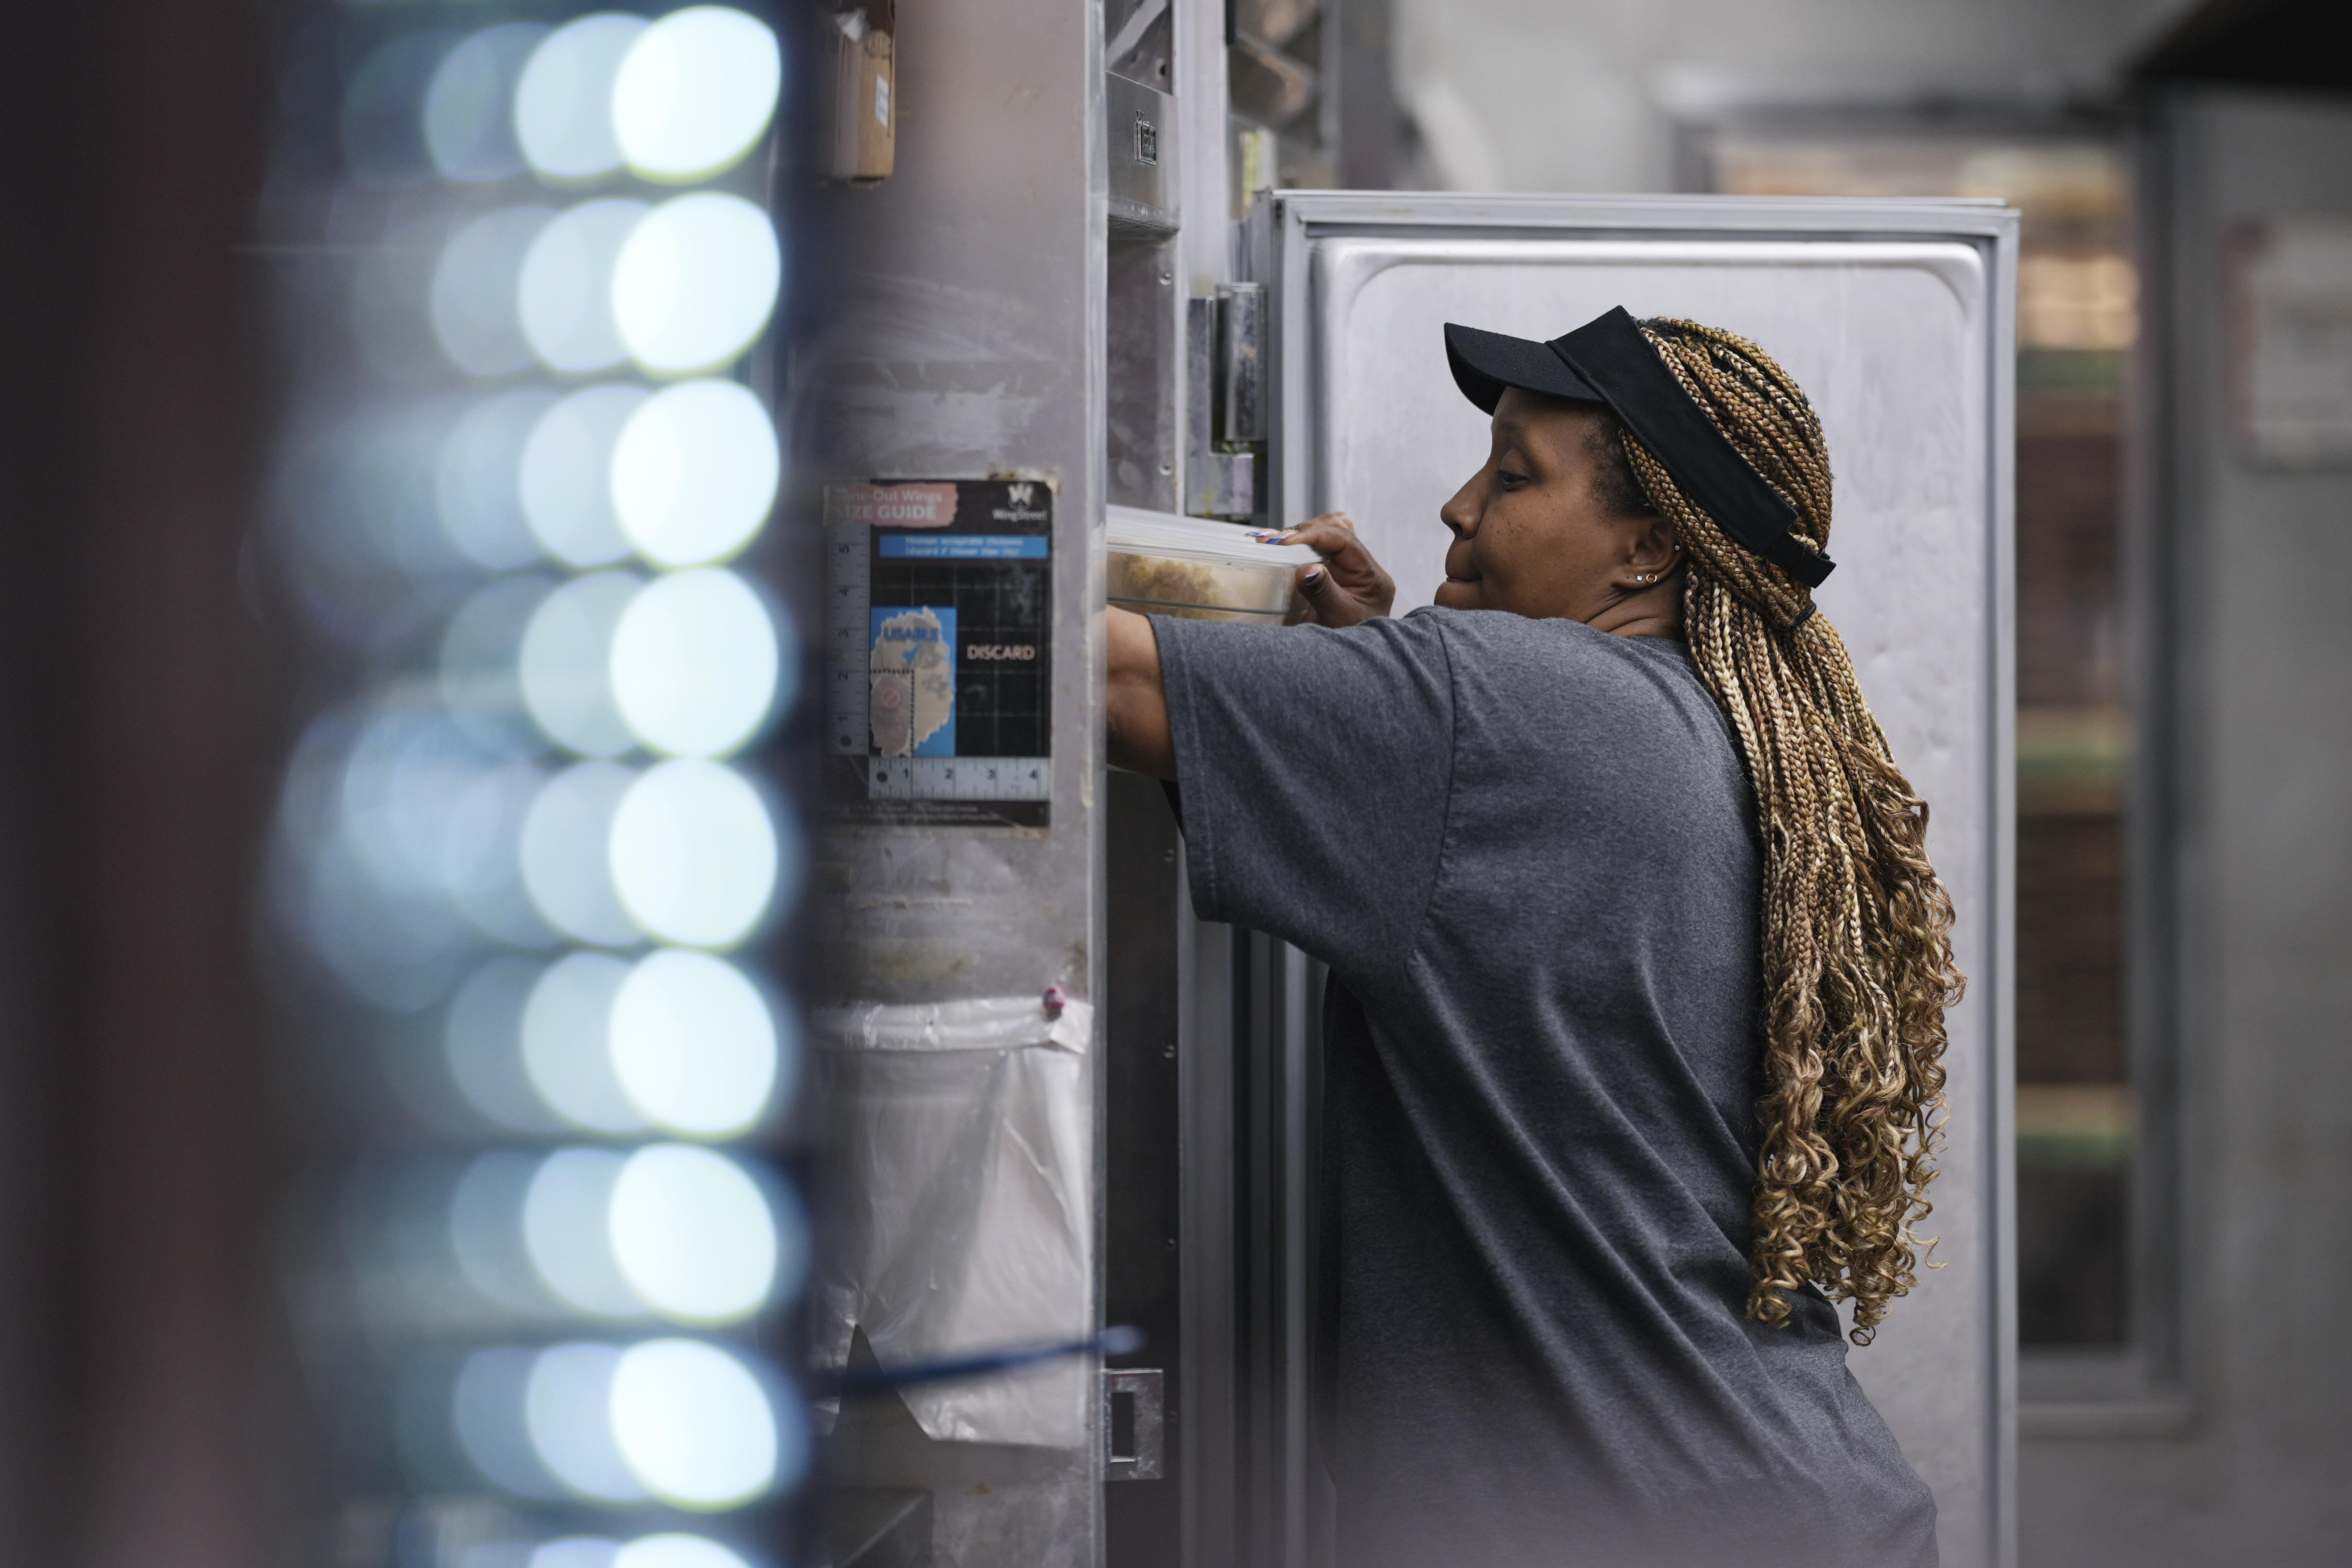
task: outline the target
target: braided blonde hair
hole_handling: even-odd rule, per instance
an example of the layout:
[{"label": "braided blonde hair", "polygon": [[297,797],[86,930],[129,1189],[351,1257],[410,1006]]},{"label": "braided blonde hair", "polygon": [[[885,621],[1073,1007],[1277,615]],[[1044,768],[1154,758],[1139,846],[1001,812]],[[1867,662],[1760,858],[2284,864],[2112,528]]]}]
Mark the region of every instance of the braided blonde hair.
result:
[{"label": "braided blonde hair", "polygon": [[[1735,729],[1755,794],[1764,846],[1761,937],[1765,1039],[1759,1170],[1754,1197],[1748,1317],[1775,1324],[1788,1320],[1790,1293],[1810,1281],[1834,1299],[1853,1300],[1853,1341],[1866,1345],[1892,1300],[1916,1285],[1915,1221],[1924,1217],[1943,1104],[1944,1014],[1964,987],[1948,944],[1953,909],[1924,850],[1928,808],[1910,789],[1859,689],[1845,646],[1800,582],[1738,545],[1627,431],[1624,451],[1649,502],[1674,524],[1686,556],[1685,637],[1700,676]],[[1681,320],[1647,320],[1639,326],[1677,380],[1742,456],[1796,510],[1798,533],[1818,550],[1827,544],[1832,480],[1821,423],[1795,382],[1759,346],[1728,332]]]}]

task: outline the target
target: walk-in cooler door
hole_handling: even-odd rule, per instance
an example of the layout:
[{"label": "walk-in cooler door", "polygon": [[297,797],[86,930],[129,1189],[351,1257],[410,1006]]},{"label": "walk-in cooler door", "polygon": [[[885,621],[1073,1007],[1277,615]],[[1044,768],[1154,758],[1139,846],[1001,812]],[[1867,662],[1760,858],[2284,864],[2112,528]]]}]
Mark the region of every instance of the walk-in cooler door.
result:
[{"label": "walk-in cooler door", "polygon": [[1933,809],[1929,847],[1958,908],[1955,950],[1970,986],[1949,1020],[1949,1115],[1931,1221],[1932,1267],[1852,1365],[1938,1499],[1947,1568],[1990,1568],[2011,1558],[2012,1358],[2010,1205],[2011,752],[2011,432],[2015,215],[1988,202],[1520,197],[1385,193],[1276,193],[1260,199],[1248,238],[1253,268],[1270,296],[1276,427],[1270,454],[1273,520],[1286,523],[1343,509],[1399,583],[1398,614],[1431,601],[1449,539],[1437,510],[1486,458],[1488,422],[1454,386],[1441,338],[1446,321],[1548,341],[1621,304],[1637,317],[1683,317],[1729,329],[1759,342],[1804,386],[1825,425],[1835,481],[1834,574],[1820,592],[1902,766]]}]

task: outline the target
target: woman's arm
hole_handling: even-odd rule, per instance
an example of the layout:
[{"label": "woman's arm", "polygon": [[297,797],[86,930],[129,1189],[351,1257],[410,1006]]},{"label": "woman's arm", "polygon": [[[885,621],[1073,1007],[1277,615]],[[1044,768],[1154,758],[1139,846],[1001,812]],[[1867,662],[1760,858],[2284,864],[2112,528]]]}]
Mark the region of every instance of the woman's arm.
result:
[{"label": "woman's arm", "polygon": [[[1113,765],[1166,779],[1175,777],[1172,742],[1156,637],[1148,617],[1113,606],[1107,611],[1107,711],[1108,757]],[[1342,627],[1387,613],[1394,598],[1394,583],[1357,539],[1351,521],[1341,512],[1320,516],[1285,534],[1258,536],[1307,544],[1322,557],[1322,563],[1300,569],[1295,580],[1310,622]]]},{"label": "woman's arm", "polygon": [[1107,721],[1108,761],[1116,766],[1165,779],[1175,777],[1172,741],[1156,637],[1147,616],[1113,606],[1107,611]]}]

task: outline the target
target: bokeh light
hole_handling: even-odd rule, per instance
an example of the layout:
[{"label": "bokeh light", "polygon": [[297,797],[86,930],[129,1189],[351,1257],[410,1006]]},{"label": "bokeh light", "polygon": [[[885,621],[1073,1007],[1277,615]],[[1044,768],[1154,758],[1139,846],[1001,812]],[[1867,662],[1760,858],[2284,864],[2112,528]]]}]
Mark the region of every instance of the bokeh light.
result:
[{"label": "bokeh light", "polygon": [[525,1394],[537,1358],[529,1351],[508,1346],[476,1351],[465,1361],[451,1392],[451,1419],[460,1448],[485,1478],[509,1492],[536,1500],[553,1501],[564,1494],[539,1458],[524,1421]]},{"label": "bokeh light", "polygon": [[443,879],[446,828],[451,810],[496,761],[467,737],[444,711],[404,692],[330,713],[309,728],[289,768],[280,821],[287,855],[275,879],[278,900],[306,944],[353,994],[381,1006],[405,1013],[438,1001],[457,977],[470,928],[452,901]]},{"label": "bokeh light", "polygon": [[736,552],[760,530],[774,503],[781,474],[781,458],[772,421],[758,398],[745,387],[730,381],[698,380],[666,388],[637,408],[621,431],[610,465],[612,502],[618,524],[635,549],[657,566],[680,567],[713,563]]},{"label": "bokeh light", "polygon": [[657,1498],[685,1508],[711,1509],[743,1504],[778,1482],[795,1483],[805,1463],[806,1436],[796,1424],[782,1427],[761,1383],[742,1363],[723,1350],[697,1341],[672,1339],[639,1342],[624,1351],[612,1380],[611,1423],[621,1452],[632,1473]]},{"label": "bokeh light", "polygon": [[522,156],[541,178],[560,184],[589,182],[617,171],[624,159],[614,132],[612,110],[614,83],[626,53],[649,25],[641,17],[614,12],[582,16],[556,29],[541,45],[523,70],[515,97],[514,126]]},{"label": "bokeh light", "polygon": [[622,340],[637,363],[656,375],[682,375],[719,368],[745,353],[764,331],[781,287],[782,258],[772,224],[764,211],[740,197],[711,191],[674,197],[649,211],[628,235],[614,268],[613,306]]},{"label": "bokeh light", "polygon": [[605,1502],[628,1502],[644,1499],[646,1490],[629,1469],[615,1441],[610,1412],[614,1382],[623,1353],[604,1343],[576,1342],[555,1345],[540,1353],[530,1371],[525,1398],[525,1423],[530,1441],[544,1467],[567,1488],[582,1496]]},{"label": "bokeh light", "polygon": [[632,551],[614,506],[614,453],[625,427],[649,398],[645,388],[626,384],[604,384],[582,389],[550,408],[531,434],[523,452],[520,485],[521,509],[530,529],[551,556],[574,568],[591,568],[616,562]]},{"label": "bokeh light", "polygon": [[686,946],[725,947],[741,940],[761,919],[780,880],[796,889],[802,855],[796,839],[784,840],[784,854],[764,805],[742,776],[721,765],[699,760],[679,760],[658,764],[635,779],[613,816],[609,875],[624,906],[639,925],[659,939]]},{"label": "bokeh light", "polygon": [[528,1004],[544,971],[543,965],[511,956],[499,956],[481,965],[457,990],[444,1018],[443,1052],[452,1079],[466,1102],[492,1122],[520,1133],[545,1133],[559,1126],[531,1080],[522,1055],[523,1020]]},{"label": "bokeh light", "polygon": [[598,851],[609,844],[616,812],[637,778],[633,771],[615,763],[592,761],[576,764],[548,781],[526,816],[521,843],[523,879],[535,907],[553,926],[581,941],[603,946],[626,946],[641,940],[642,931],[622,902],[609,854]]},{"label": "bokeh light", "polygon": [[499,377],[527,367],[533,358],[518,313],[518,288],[523,262],[539,233],[556,216],[550,207],[529,205],[492,211],[461,226],[450,237],[434,271],[430,289],[430,317],[435,335],[447,359],[460,370],[478,377]]},{"label": "bokeh light", "polygon": [[510,757],[531,756],[543,747],[524,703],[520,683],[520,647],[525,629],[551,585],[541,577],[521,576],[495,581],[470,597],[451,618],[442,637],[437,662],[439,694],[454,722],[470,740],[491,752]]},{"label": "bokeh light", "polygon": [[633,172],[651,180],[683,183],[709,177],[737,163],[755,144],[774,113],[782,80],[780,50],[774,34],[762,23],[730,6],[698,5],[670,13],[635,39],[619,68],[612,94],[612,122],[620,151]]},{"label": "bokeh light", "polygon": [[435,494],[442,527],[453,543],[470,562],[494,571],[505,571],[537,561],[543,552],[522,514],[520,487],[520,458],[531,433],[558,397],[546,388],[524,388],[489,398],[470,409],[445,439],[436,466]]},{"label": "bokeh light", "polygon": [[614,1559],[613,1568],[749,1568],[743,1558],[729,1549],[707,1538],[680,1533],[667,1533],[637,1539],[623,1547]]},{"label": "bokeh light", "polygon": [[495,1152],[479,1156],[468,1165],[453,1192],[449,1213],[450,1246],[465,1278],[488,1300],[512,1313],[540,1317],[560,1310],[530,1261],[521,1226],[525,1199],[541,1163],[537,1156],[513,1152]]},{"label": "bokeh light", "polygon": [[574,1536],[541,1543],[531,1553],[524,1568],[613,1568],[621,1547],[619,1542],[603,1538]]},{"label": "bokeh light", "polygon": [[341,830],[368,872],[388,889],[414,886],[440,891],[446,826],[450,810],[488,768],[489,761],[442,710],[422,703],[389,703],[362,729],[343,769],[341,791]]},{"label": "bokeh light", "polygon": [[614,270],[625,238],[649,209],[645,203],[614,198],[583,202],[563,212],[540,230],[522,265],[518,282],[518,310],[522,331],[534,354],[552,371],[582,374],[620,364],[628,355],[613,312]]},{"label": "bokeh light", "polygon": [[523,1233],[530,1259],[543,1282],[560,1300],[581,1312],[603,1318],[624,1319],[644,1315],[645,1306],[621,1272],[614,1255],[609,1231],[612,1194],[625,1163],[623,1156],[608,1149],[562,1149],[548,1156],[533,1176],[523,1204]]},{"label": "bokeh light", "polygon": [[409,34],[388,42],[363,59],[345,91],[338,125],[346,170],[358,187],[373,191],[395,190],[419,184],[436,174],[424,138],[422,102],[440,63],[457,38],[457,34],[435,30]]},{"label": "bokeh light", "polygon": [[[454,1549],[466,1568],[749,1568],[740,1547],[664,1527],[666,1510],[735,1509],[802,1479],[811,1437],[791,1382],[744,1349],[674,1336],[751,1322],[804,1288],[811,1262],[807,1215],[792,1183],[748,1153],[714,1147],[773,1121],[803,1071],[798,1012],[748,958],[723,958],[798,895],[807,853],[795,819],[756,775],[730,765],[793,709],[803,652],[785,594],[733,564],[771,519],[783,477],[775,419],[747,368],[778,313],[786,259],[754,159],[789,92],[778,32],[743,9],[697,3],[660,15],[348,2],[293,43],[319,77],[280,97],[305,140],[274,163],[272,217],[317,229],[287,237],[327,258],[284,302],[338,335],[294,356],[287,457],[269,490],[273,535],[332,703],[302,731],[270,841],[269,899],[291,946],[341,988],[320,1025],[366,1047],[348,1056],[394,1089],[380,1194],[335,1222],[351,1289],[320,1294],[390,1378],[386,1413],[411,1497],[458,1499],[483,1521]],[[626,1510],[632,1529],[583,1531],[582,1504]],[[341,169],[320,169],[319,144],[340,143]]]},{"label": "bokeh light", "polygon": [[[756,1184],[734,1161],[702,1147],[676,1143],[647,1146],[630,1154],[613,1189],[609,1222],[612,1250],[622,1276],[642,1301],[662,1315],[687,1323],[717,1324],[739,1321],[764,1306],[779,1273],[778,1222]],[[793,1247],[795,1277],[803,1247]]]},{"label": "bokeh light", "polygon": [[523,165],[513,132],[512,99],[518,74],[549,31],[543,25],[514,23],[489,27],[463,40],[444,58],[433,74],[423,101],[423,139],[432,163],[444,178],[461,183],[492,183],[520,173]]},{"label": "bokeh light", "polygon": [[576,578],[548,595],[532,616],[520,646],[520,683],[528,710],[549,737],[575,752],[593,757],[611,757],[634,748],[636,739],[616,703],[612,679],[612,649],[614,632],[642,581],[628,573],[603,572]]},{"label": "bokeh light", "polygon": [[755,1125],[773,1098],[788,1100],[797,1075],[800,1042],[795,1032],[780,1036],[775,1016],[757,989],[733,964],[707,953],[663,949],[637,963],[614,999],[608,1033],[614,1076],[633,1105],[655,1124],[672,1133],[706,1138],[733,1137]]},{"label": "bokeh light", "polygon": [[496,941],[525,948],[550,945],[556,936],[532,902],[521,879],[521,837],[529,811],[545,784],[545,774],[535,765],[517,763],[496,769],[478,779],[452,807],[444,834],[443,879],[458,909],[479,931]]},{"label": "bokeh light", "polygon": [[618,711],[632,731],[652,749],[674,755],[709,757],[732,751],[749,740],[768,715],[779,681],[779,641],[763,603],[738,575],[723,569],[701,569],[656,578],[635,595],[621,616],[612,638],[611,689]]},{"label": "bokeh light", "polygon": [[673,1532],[643,1537],[625,1544],[602,1538],[570,1537],[542,1544],[531,1555],[526,1568],[750,1568],[746,1561],[733,1551],[705,1537]]},{"label": "bokeh light", "polygon": [[622,1089],[614,1070],[609,1035],[614,1002],[631,972],[627,963],[604,953],[574,952],[551,964],[537,982],[521,1017],[521,1052],[530,1080],[546,1104],[571,1123],[599,1132],[624,1133],[644,1130],[647,1121]]}]

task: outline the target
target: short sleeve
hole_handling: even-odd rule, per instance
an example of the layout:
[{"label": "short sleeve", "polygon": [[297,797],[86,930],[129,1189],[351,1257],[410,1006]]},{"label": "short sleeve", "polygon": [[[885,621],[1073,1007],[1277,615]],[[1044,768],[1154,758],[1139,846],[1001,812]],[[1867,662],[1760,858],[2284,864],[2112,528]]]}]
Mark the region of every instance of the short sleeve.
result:
[{"label": "short sleeve", "polygon": [[1349,982],[1376,992],[1379,975],[1410,951],[1438,870],[1454,752],[1454,700],[1447,650],[1436,616],[1418,615],[1400,620],[1382,617],[1344,629],[1154,618],[1173,741],[1193,904],[1203,917],[1264,931],[1323,959]]}]

